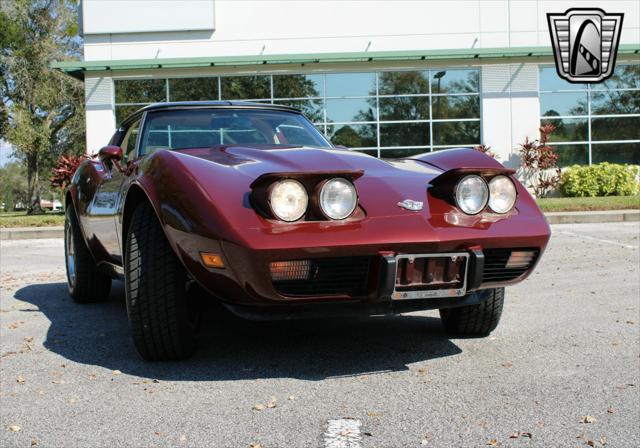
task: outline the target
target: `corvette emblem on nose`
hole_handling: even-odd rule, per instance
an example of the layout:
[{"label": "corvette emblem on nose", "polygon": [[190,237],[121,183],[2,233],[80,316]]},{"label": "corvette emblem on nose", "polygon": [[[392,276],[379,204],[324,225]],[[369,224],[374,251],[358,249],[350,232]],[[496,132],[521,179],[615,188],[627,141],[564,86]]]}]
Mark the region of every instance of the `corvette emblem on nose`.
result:
[{"label": "corvette emblem on nose", "polygon": [[398,206],[406,209],[412,211],[418,211],[423,209],[423,202],[415,201],[408,199],[403,200],[405,201],[399,202],[397,204]]}]

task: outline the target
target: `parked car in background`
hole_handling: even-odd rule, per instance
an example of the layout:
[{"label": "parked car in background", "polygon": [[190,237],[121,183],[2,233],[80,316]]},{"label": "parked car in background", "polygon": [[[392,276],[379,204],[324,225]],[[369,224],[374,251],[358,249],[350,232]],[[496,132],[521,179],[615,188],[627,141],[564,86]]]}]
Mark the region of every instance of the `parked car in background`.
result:
[{"label": "parked car in background", "polygon": [[124,278],[128,316],[135,345],[146,360],[169,360],[187,357],[194,351],[202,316],[194,304],[194,298],[204,295],[220,302],[237,315],[253,319],[264,319],[353,314],[390,314],[439,308],[443,323],[451,332],[475,336],[487,335],[498,325],[504,302],[504,287],[524,280],[538,263],[550,236],[549,226],[536,204],[510,170],[480,152],[469,149],[444,150],[400,159],[381,159],[332,145],[299,111],[284,106],[234,102],[154,103],[128,117],[95,159],[85,161],[76,172],[66,196],[65,257],[70,296],[80,304],[106,299],[113,278]]},{"label": "parked car in background", "polygon": [[43,209],[48,209],[52,211],[58,211],[62,210],[62,204],[59,200],[55,199],[54,200],[44,199],[40,199],[40,204]]}]

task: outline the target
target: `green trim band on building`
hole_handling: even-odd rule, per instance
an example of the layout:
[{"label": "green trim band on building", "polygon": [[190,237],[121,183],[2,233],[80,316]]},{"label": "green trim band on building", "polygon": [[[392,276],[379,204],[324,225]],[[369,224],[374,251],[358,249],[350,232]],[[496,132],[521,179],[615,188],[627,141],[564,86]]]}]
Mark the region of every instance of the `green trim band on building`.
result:
[{"label": "green trim band on building", "polygon": [[[64,61],[51,63],[52,68],[59,69],[79,79],[83,79],[84,73],[92,71],[153,69],[170,68],[185,68],[260,65],[282,65],[328,63],[340,63],[427,60],[432,61],[456,59],[485,59],[553,56],[552,47],[520,47],[510,48],[499,48],[459,49],[424,50],[368,52],[284,54],[280,55],[255,55],[208,57],[122,60],[102,61]],[[640,54],[640,45],[626,44],[618,47],[618,54]]]}]

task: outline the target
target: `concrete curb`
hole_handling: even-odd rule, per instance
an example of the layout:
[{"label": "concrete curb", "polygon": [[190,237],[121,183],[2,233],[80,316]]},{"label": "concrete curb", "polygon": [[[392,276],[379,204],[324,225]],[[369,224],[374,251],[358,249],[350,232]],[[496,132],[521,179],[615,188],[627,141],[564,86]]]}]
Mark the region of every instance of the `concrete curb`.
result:
[{"label": "concrete curb", "polygon": [[[619,222],[636,222],[640,221],[640,210],[613,210],[609,211],[571,212],[558,212],[546,213],[545,215],[549,224],[565,224],[588,223]],[[18,240],[31,239],[60,238],[64,238],[64,229],[61,225],[54,227],[34,227],[6,228],[0,229],[0,240]]]},{"label": "concrete curb", "polygon": [[609,211],[568,212],[553,212],[545,213],[545,215],[549,224],[564,224],[587,223],[621,222],[629,221],[633,222],[640,221],[640,210],[611,210]]},{"label": "concrete curb", "polygon": [[0,240],[16,240],[33,239],[64,238],[64,227],[60,226],[52,226],[50,227],[28,227],[6,228],[0,229]]}]

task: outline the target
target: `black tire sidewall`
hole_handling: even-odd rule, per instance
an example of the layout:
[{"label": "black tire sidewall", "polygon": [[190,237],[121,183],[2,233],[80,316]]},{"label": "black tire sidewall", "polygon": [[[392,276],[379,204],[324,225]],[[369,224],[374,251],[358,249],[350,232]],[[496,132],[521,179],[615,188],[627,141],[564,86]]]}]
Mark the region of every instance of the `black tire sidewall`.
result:
[{"label": "black tire sidewall", "polygon": [[505,287],[476,291],[471,294],[483,295],[480,302],[474,305],[440,309],[440,314],[442,322],[447,330],[455,334],[474,337],[473,336],[481,337],[490,334],[498,325],[502,314],[505,294]]},{"label": "black tire sidewall", "polygon": [[147,203],[142,203],[134,210],[127,233],[124,263],[126,301],[127,313],[135,345],[142,357],[150,361],[167,361],[183,359],[191,355],[196,348],[196,333],[194,328],[189,325],[186,286],[186,271],[171,248],[153,208]]},{"label": "black tire sidewall", "polygon": [[[74,206],[70,203],[65,213],[64,245],[65,267],[67,278],[68,293],[76,303],[91,303],[103,301],[108,298],[111,288],[111,278],[106,274],[99,271],[96,265],[95,261],[86,244],[84,238],[80,229]],[[70,278],[67,258],[68,254],[68,248],[67,244],[69,238],[73,238],[74,252],[75,282],[72,283]]]}]

